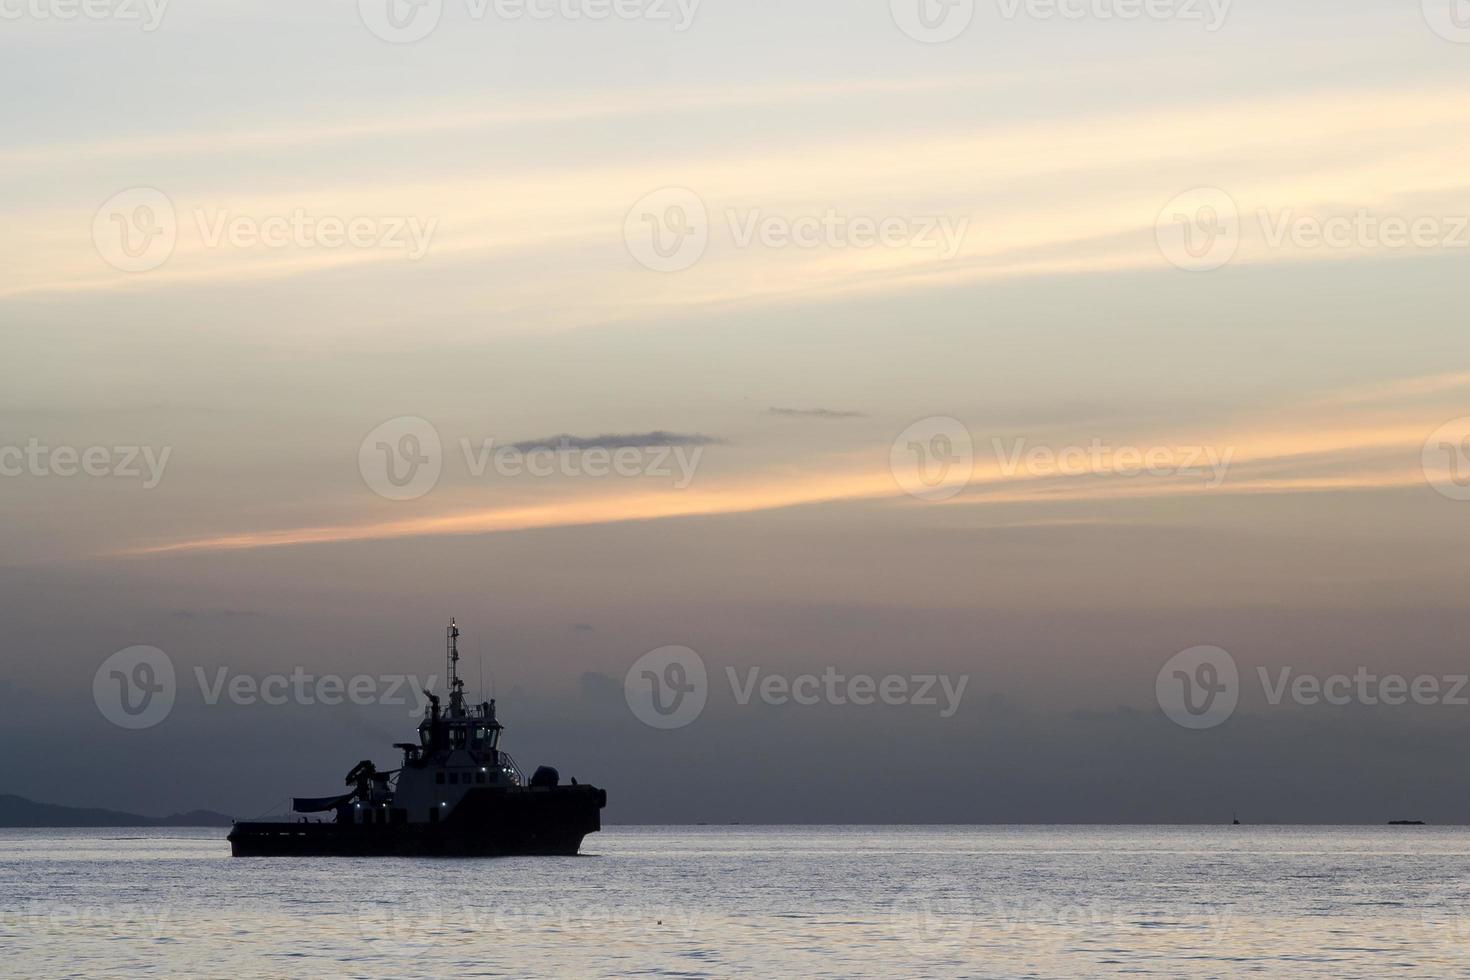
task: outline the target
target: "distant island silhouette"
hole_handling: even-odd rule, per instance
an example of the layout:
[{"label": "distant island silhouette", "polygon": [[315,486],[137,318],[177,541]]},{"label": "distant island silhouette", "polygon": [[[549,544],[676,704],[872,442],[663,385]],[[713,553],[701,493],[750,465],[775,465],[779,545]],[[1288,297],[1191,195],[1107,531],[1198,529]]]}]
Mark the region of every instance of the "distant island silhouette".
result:
[{"label": "distant island silhouette", "polygon": [[82,808],[37,802],[17,795],[0,794],[0,828],[55,828],[228,826],[233,822],[230,816],[207,810],[195,810],[156,818],[120,811],[98,808]]}]

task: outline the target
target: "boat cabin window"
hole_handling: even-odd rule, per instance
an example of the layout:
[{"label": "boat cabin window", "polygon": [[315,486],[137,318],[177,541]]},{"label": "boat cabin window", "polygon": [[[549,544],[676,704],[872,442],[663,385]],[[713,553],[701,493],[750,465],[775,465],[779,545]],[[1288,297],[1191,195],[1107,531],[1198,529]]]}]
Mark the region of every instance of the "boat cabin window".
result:
[{"label": "boat cabin window", "polygon": [[476,773],[475,782],[478,784],[484,784],[486,781],[486,775],[484,772]]},{"label": "boat cabin window", "polygon": [[441,771],[435,773],[435,780],[436,784],[445,784],[445,773]]},{"label": "boat cabin window", "polygon": [[461,726],[456,726],[450,729],[450,741],[453,748],[460,749],[465,747],[467,733],[465,728]]}]

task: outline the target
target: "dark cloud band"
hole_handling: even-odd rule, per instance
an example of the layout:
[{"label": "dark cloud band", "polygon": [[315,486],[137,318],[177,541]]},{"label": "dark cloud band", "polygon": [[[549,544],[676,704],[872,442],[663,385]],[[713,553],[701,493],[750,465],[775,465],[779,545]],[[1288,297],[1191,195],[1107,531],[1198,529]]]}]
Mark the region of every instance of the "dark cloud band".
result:
[{"label": "dark cloud band", "polygon": [[701,446],[722,443],[721,439],[697,433],[679,433],[656,430],[648,433],[618,434],[605,434],[589,437],[583,437],[565,434],[542,439],[528,440],[512,444],[511,448],[524,452],[543,450],[563,451],[570,450],[667,447],[684,446]]}]

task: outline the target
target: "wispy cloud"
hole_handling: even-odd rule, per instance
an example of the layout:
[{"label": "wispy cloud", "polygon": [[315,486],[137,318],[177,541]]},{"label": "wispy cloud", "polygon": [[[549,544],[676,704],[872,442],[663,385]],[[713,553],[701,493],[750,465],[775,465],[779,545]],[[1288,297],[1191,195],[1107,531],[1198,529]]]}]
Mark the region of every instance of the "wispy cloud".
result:
[{"label": "wispy cloud", "polygon": [[[1356,394],[1352,391],[1287,407],[1192,440],[1223,451],[1229,478],[1207,482],[1194,473],[1174,472],[1156,476],[1127,474],[1103,467],[1063,474],[1019,471],[981,444],[966,489],[943,506],[981,506],[999,503],[1091,502],[1135,498],[1373,491],[1424,485],[1419,456],[1425,439],[1442,420],[1438,412],[1421,410],[1406,417],[1393,404],[1352,418],[1342,416],[1339,402]],[[397,520],[241,532],[138,547],[126,552],[133,555],[214,551],[444,535],[463,535],[762,511],[814,504],[893,499],[917,503],[904,496],[887,465],[888,447],[874,447],[866,451],[808,461],[805,466],[775,465],[763,472],[706,479],[679,491],[626,490],[525,505],[467,508]],[[640,436],[602,436],[578,439],[581,447],[623,445],[626,439],[661,440],[641,443],[664,445],[672,438],[706,439],[669,433],[647,433]],[[1405,394],[1443,385],[1426,378],[1395,383]],[[558,440],[533,440],[520,445],[537,448],[556,445]],[[1160,432],[1159,445],[1181,444]]]},{"label": "wispy cloud", "polygon": [[[639,89],[604,95],[581,93],[547,97],[534,102],[490,109],[443,103],[411,113],[394,113],[376,105],[345,121],[341,115],[285,124],[242,118],[225,127],[37,145],[14,145],[0,150],[0,165],[15,169],[25,166],[53,168],[58,161],[211,156],[279,147],[294,151],[307,146],[419,137],[436,133],[459,135],[481,130],[643,116],[662,116],[788,104],[793,100],[860,100],[880,94],[893,95],[997,89],[1017,80],[1016,75],[996,74],[978,76],[899,79],[870,78],[825,82],[790,82],[719,87]],[[1108,73],[1105,65],[1080,69],[1093,78]]]},{"label": "wispy cloud", "polygon": [[698,484],[677,492],[637,492],[559,501],[550,504],[473,509],[425,517],[349,525],[334,525],[266,531],[251,531],[131,549],[125,553],[136,555],[235,550],[292,545],[320,544],[430,536],[475,534],[761,511],[815,503],[887,496],[895,490],[890,474],[871,471],[802,480],[784,479],[778,476],[732,481],[720,487]]},{"label": "wispy cloud", "polygon": [[[179,213],[179,243],[166,266],[139,276],[110,271],[87,238],[92,212],[34,207],[21,218],[28,233],[0,252],[0,296],[47,292],[164,288],[191,283],[240,282],[356,268],[360,277],[401,274],[402,253],[389,250],[244,250],[208,246],[197,212],[255,215],[412,215],[439,223],[425,259],[449,277],[491,275],[494,287],[474,293],[477,317],[505,311],[522,327],[591,325],[636,316],[906,291],[980,281],[1146,268],[1171,271],[1154,240],[1154,224],[1168,197],[1201,184],[1201,166],[1240,203],[1243,221],[1237,264],[1336,260],[1388,253],[1368,247],[1301,248],[1270,243],[1256,212],[1312,214],[1371,207],[1393,213],[1454,215],[1466,211],[1465,180],[1456,162],[1470,155],[1470,102],[1415,88],[1395,91],[1342,91],[1234,99],[1202,111],[1152,108],[1027,124],[993,123],[971,131],[945,130],[798,140],[773,148],[609,163],[425,177],[415,173],[367,184],[347,184],[332,175],[305,176],[293,191],[198,177],[174,196]],[[836,205],[857,216],[936,214],[969,224],[954,258],[940,261],[934,249],[917,247],[788,249],[735,245],[731,214],[819,215]],[[698,264],[675,275],[650,276],[623,252],[623,226],[633,201],[671,184],[697,189],[709,211],[710,244]],[[486,256],[512,256],[536,261],[486,273]],[[819,88],[795,98],[828,98]]]}]

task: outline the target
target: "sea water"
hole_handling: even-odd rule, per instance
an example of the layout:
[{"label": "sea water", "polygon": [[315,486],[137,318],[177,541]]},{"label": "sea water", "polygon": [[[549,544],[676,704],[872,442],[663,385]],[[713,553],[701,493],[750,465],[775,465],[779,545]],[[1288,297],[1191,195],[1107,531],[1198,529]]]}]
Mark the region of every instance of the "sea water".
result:
[{"label": "sea water", "polygon": [[474,859],[230,859],[223,829],[0,830],[0,973],[10,977],[187,976],[507,976],[1010,977],[1273,975],[1343,977],[1470,975],[1470,829],[1422,827],[699,827],[611,827],[587,838],[582,857]]}]

